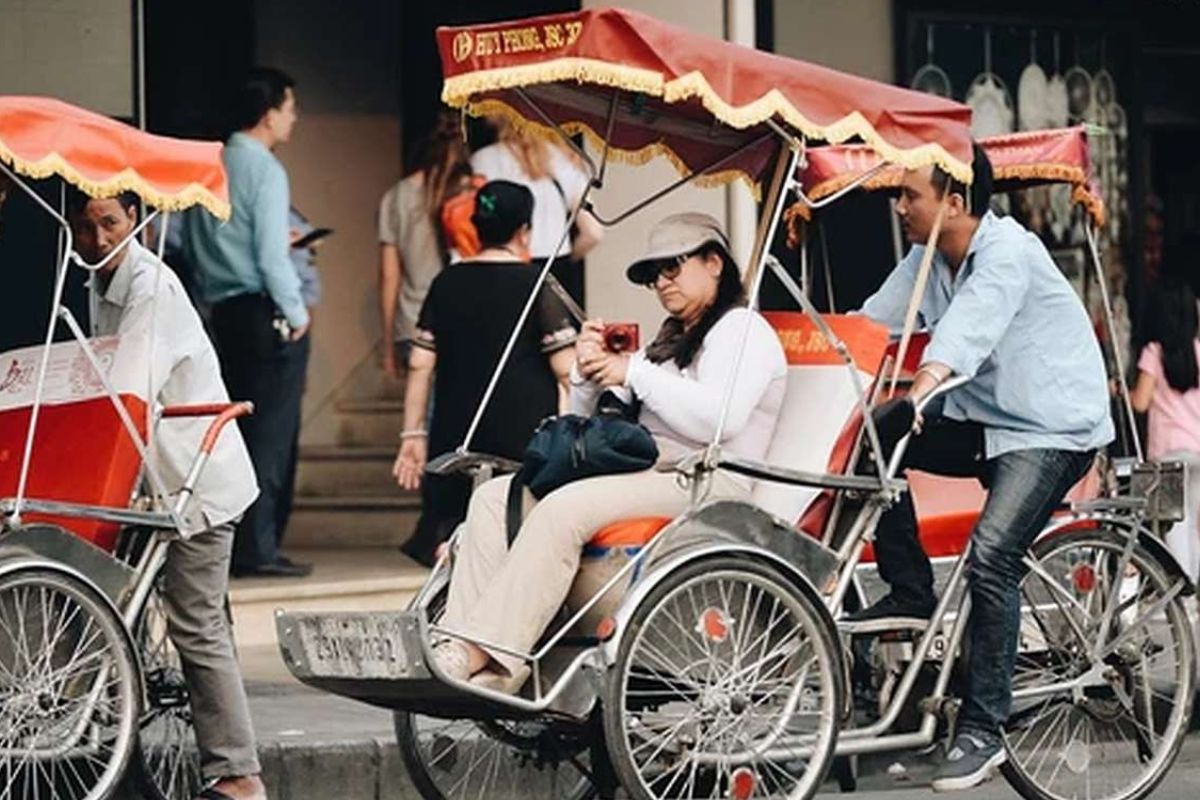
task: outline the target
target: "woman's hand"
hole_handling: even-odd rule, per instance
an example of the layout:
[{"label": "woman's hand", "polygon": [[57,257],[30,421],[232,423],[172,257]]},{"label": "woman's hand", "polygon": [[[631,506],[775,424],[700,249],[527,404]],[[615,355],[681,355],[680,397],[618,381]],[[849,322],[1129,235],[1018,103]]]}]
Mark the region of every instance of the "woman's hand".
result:
[{"label": "woman's hand", "polygon": [[401,488],[412,491],[420,488],[422,475],[427,459],[427,440],[423,437],[406,438],[402,443],[392,469],[392,473]]},{"label": "woman's hand", "polygon": [[606,388],[625,386],[630,358],[628,354],[621,354],[605,353],[595,364],[591,373],[588,377],[595,382]]},{"label": "woman's hand", "polygon": [[575,344],[576,364],[580,375],[590,380],[594,380],[594,375],[603,364],[608,354],[604,348],[603,332],[604,324],[602,320],[592,319],[584,322]]}]

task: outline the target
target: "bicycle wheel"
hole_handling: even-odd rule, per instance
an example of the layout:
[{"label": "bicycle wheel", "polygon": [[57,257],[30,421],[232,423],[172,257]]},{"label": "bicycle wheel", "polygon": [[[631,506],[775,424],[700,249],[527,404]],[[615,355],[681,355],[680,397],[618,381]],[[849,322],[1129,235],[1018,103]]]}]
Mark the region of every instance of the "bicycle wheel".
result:
[{"label": "bicycle wheel", "polygon": [[582,800],[595,796],[588,769],[588,746],[582,726],[545,720],[504,720],[438,719],[414,713],[399,712],[394,716],[396,733],[402,759],[415,786],[425,800],[455,800],[484,797],[497,800],[558,800],[565,798]]},{"label": "bicycle wheel", "polygon": [[200,792],[203,782],[188,689],[179,654],[168,634],[166,610],[161,592],[161,574],[157,579],[136,625],[135,639],[141,660],[145,690],[144,707],[137,739],[136,761],[137,777],[143,793],[151,800],[190,800]]},{"label": "bicycle wheel", "polygon": [[[409,775],[424,800],[452,800],[482,798],[502,800],[527,798],[586,800],[595,794],[588,772],[589,749],[584,726],[547,720],[503,720],[441,719],[400,710],[393,715],[399,750]],[[448,589],[444,586],[427,603],[428,618],[437,620],[444,609]]]},{"label": "bicycle wheel", "polygon": [[1006,735],[1009,758],[1002,771],[1016,790],[1028,800],[1134,800],[1148,796],[1170,768],[1186,735],[1194,685],[1195,647],[1178,584],[1147,549],[1136,544],[1127,563],[1121,559],[1130,533],[1106,527],[1056,536],[1036,543],[1033,553],[1037,566],[1022,580],[1022,641],[1014,676],[1014,704]]},{"label": "bicycle wheel", "polygon": [[48,568],[28,568],[0,576],[0,800],[33,797],[103,800],[112,794],[127,767],[133,747],[140,702],[137,667],[127,633],[114,611],[92,587],[73,577]]},{"label": "bicycle wheel", "polygon": [[816,793],[832,759],[845,689],[835,634],[812,602],[772,567],[741,557],[726,556],[684,566],[657,585],[633,613],[621,640],[603,705],[606,737],[614,768],[626,791],[639,800],[681,797],[779,798],[805,800]]}]

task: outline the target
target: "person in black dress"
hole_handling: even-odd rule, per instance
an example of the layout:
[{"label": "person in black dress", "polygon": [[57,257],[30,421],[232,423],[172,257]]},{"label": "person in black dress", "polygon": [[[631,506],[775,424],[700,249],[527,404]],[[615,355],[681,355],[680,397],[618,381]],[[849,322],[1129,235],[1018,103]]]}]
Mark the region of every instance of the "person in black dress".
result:
[{"label": "person in black dress", "polygon": [[[401,488],[422,490],[422,514],[412,537],[401,549],[421,563],[431,564],[437,547],[464,518],[472,486],[468,477],[422,475],[427,460],[460,446],[497,363],[537,279],[537,270],[529,264],[530,223],[534,200],[529,188],[503,180],[489,182],[478,191],[473,219],[483,249],[473,259],[448,266],[434,279],[420,313],[410,359],[410,373],[405,396],[405,424],[393,472]],[[575,329],[565,304],[543,285],[469,446],[471,450],[520,460],[533,431],[543,419],[558,412],[574,356]],[[429,430],[424,429],[432,383],[434,412]]]}]

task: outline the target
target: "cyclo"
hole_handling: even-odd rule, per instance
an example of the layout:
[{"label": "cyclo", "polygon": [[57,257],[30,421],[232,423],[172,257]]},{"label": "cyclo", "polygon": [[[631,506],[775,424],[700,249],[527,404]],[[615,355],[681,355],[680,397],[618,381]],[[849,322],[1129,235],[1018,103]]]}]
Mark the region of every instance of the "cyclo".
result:
[{"label": "cyclo", "polygon": [[[170,541],[185,534],[193,490],[225,425],[253,410],[248,402],[164,407],[153,402],[154,343],[115,337],[89,338],[63,298],[71,265],[93,272],[105,263],[89,264],[76,252],[63,208],[32,180],[55,177],[97,198],[129,190],[159,210],[146,215],[129,238],[159,219],[158,252],[161,257],[169,211],[199,206],[224,219],[230,210],[220,144],[157,137],[59,101],[33,97],[0,97],[0,175],[56,221],[59,232],[49,319],[43,344],[0,354],[0,580],[0,797],[109,798],[131,765],[145,796],[174,800],[194,797],[202,786],[187,688],[177,653],[167,635],[160,577]],[[205,432],[186,481],[176,496],[169,495],[150,454],[157,425],[197,424]],[[60,323],[71,333],[68,341],[54,341]]]},{"label": "cyclo", "polygon": [[[433,639],[460,635],[439,623],[454,556],[450,547],[405,613],[277,614],[277,629],[285,664],[306,684],[394,710],[403,761],[424,798],[613,796],[622,789],[631,797],[812,797],[835,757],[932,745],[954,707],[953,680],[970,607],[962,591],[966,548],[956,561],[931,624],[919,631],[880,718],[858,725],[850,695],[854,631],[839,622],[879,515],[908,487],[897,475],[904,442],[886,459],[868,409],[883,392],[888,331],[861,317],[819,314],[793,277],[767,254],[791,192],[814,208],[828,202],[805,197],[801,171],[817,143],[860,139],[876,161],[845,185],[845,192],[888,169],[935,163],[963,178],[969,138],[964,106],[691,34],[629,11],[593,10],[511,23],[439,30],[447,103],[473,114],[500,114],[550,135],[582,134],[600,150],[600,164],[579,150],[601,189],[610,156],[636,160],[664,153],[685,175],[608,223],[613,225],[687,182],[770,178],[747,281],[753,305],[769,267],[803,310],[767,313],[789,360],[787,398],[766,463],[722,455],[719,439],[677,467],[694,492],[694,506],[678,517],[631,520],[595,533],[563,616],[532,653],[508,653],[531,664],[533,677],[517,697],[448,679],[430,657]],[[1186,728],[1195,648],[1181,601],[1190,590],[1177,565],[1145,526],[1145,501],[1116,497],[1077,505],[1047,528],[1029,553],[1023,603],[1029,623],[1008,743],[1015,755],[1006,774],[1027,797],[1071,797],[1054,782],[1062,771],[1099,797],[1145,796],[1172,762]],[[753,502],[704,501],[705,477],[720,468],[757,479]],[[470,432],[460,449],[429,464],[429,472],[472,469],[483,475],[515,466],[469,450]],[[1054,774],[1046,775],[1021,755],[1031,744]],[[933,674],[914,707],[914,691],[933,663]],[[1131,742],[1125,762],[1116,753],[1120,736]],[[1165,674],[1149,672],[1163,658],[1173,659]],[[876,472],[858,474],[859,454]],[[1094,725],[1105,725],[1107,738],[1091,737]],[[905,363],[905,342],[892,363]]]}]

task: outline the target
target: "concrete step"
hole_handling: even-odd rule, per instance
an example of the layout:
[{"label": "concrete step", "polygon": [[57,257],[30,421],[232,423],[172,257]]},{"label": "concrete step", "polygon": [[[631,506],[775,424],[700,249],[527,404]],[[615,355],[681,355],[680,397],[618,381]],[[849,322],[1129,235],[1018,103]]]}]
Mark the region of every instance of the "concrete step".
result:
[{"label": "concrete step", "polygon": [[305,496],[386,496],[399,490],[390,471],[397,452],[393,447],[347,447],[335,446],[305,446],[300,449],[296,493]]},{"label": "concrete step", "polygon": [[403,426],[403,402],[398,400],[355,398],[338,402],[335,408],[337,415],[337,444],[347,447],[384,447],[396,445]]},{"label": "concrete step", "polygon": [[308,549],[289,547],[287,552],[294,561],[313,564],[313,574],[304,578],[241,578],[232,580],[229,596],[235,625],[235,637],[239,648],[277,648],[274,619],[276,608],[292,611],[402,610],[426,579],[427,571],[394,548]]},{"label": "concrete step", "polygon": [[420,512],[419,494],[403,492],[397,488],[393,494],[352,496],[296,496],[290,521],[284,538],[285,549],[323,547],[397,547],[410,537]]}]

